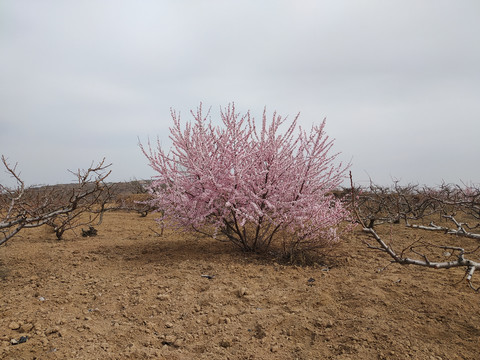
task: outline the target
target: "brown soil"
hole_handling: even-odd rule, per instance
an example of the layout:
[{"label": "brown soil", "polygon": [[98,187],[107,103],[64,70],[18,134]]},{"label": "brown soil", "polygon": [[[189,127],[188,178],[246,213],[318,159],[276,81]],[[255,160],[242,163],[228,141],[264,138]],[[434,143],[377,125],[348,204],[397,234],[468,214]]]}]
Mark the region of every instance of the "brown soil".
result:
[{"label": "brown soil", "polygon": [[[153,217],[142,218],[129,213],[107,213],[96,237],[84,238],[69,233],[64,241],[58,241],[44,229],[23,232],[0,250],[0,359],[319,359],[480,359],[480,296],[461,282],[463,270],[430,270],[393,264],[381,271],[390,262],[384,254],[367,248],[362,242],[367,237],[357,231],[346,239],[334,258],[327,259],[326,264],[306,267],[281,265],[272,260],[244,254],[227,244],[168,230],[161,239],[156,233]],[[417,234],[431,240],[470,241],[426,232],[416,233],[395,225],[392,242],[410,241]],[[19,338],[28,336],[27,342],[12,345],[10,340]],[[212,275],[212,280],[201,275]]]}]

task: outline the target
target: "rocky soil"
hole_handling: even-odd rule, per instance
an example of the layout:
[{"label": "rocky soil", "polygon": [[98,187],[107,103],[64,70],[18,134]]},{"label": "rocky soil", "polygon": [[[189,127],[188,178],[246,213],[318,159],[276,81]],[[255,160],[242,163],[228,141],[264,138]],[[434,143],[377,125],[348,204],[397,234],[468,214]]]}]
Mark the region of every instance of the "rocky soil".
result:
[{"label": "rocky soil", "polygon": [[[159,237],[153,217],[119,212],[107,213],[96,237],[86,238],[70,233],[61,242],[45,229],[25,231],[0,249],[0,359],[371,359],[480,359],[480,294],[473,292],[462,280],[463,270],[433,270],[389,264],[389,259],[383,253],[367,249],[363,242],[367,237],[358,231],[348,236],[333,256],[314,266],[297,266],[278,263],[274,260],[242,253],[227,244],[189,234],[166,230],[163,237]],[[414,232],[395,225],[394,229],[384,228],[384,235],[400,248],[417,236],[433,241],[463,242],[473,246],[473,241],[439,234]]]}]

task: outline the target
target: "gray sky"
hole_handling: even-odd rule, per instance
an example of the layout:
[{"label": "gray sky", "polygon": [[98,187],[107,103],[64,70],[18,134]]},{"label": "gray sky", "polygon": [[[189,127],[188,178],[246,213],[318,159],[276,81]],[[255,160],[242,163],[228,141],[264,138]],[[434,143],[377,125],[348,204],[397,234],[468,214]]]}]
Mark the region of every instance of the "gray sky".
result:
[{"label": "gray sky", "polygon": [[[342,152],[341,159],[353,162],[352,169],[356,182],[365,184],[369,178],[378,183],[388,184],[394,178],[407,182],[434,185],[443,182],[480,182],[480,4],[479,0],[445,1],[441,0],[363,1],[252,0],[98,1],[42,1],[2,0],[0,4],[0,151],[13,163],[17,162],[27,184],[63,183],[73,180],[67,169],[87,168],[93,160],[105,159],[113,163],[111,181],[148,178],[153,174],[138,147],[138,137],[143,142],[158,137],[169,148],[168,128],[171,124],[170,107],[181,111],[184,121],[190,119],[188,111],[203,102],[206,107],[212,106],[213,118],[218,118],[218,108],[234,101],[240,111],[249,109],[260,119],[263,107],[291,117],[301,111],[300,123],[307,128],[327,117],[327,133],[336,140],[334,150]],[[0,171],[0,182],[5,183],[9,177]]]}]

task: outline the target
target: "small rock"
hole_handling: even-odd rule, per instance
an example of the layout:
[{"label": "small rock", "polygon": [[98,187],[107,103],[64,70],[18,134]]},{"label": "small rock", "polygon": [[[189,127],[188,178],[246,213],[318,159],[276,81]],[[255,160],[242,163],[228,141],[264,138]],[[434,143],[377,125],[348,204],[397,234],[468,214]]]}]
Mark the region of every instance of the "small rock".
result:
[{"label": "small rock", "polygon": [[166,294],[158,294],[157,297],[157,299],[161,301],[165,301],[170,300],[170,295]]},{"label": "small rock", "polygon": [[34,325],[30,323],[25,323],[27,324],[23,324],[20,328],[20,331],[24,333],[28,333],[29,332],[34,328]]},{"label": "small rock", "polygon": [[9,328],[12,330],[16,330],[20,329],[20,324],[16,322],[12,322],[9,324]]},{"label": "small rock", "polygon": [[179,338],[178,338],[173,342],[173,346],[177,347],[181,347],[183,344],[183,340]]},{"label": "small rock", "polygon": [[165,327],[168,328],[172,328],[173,327],[173,323],[169,322],[167,322],[166,324],[165,322]]},{"label": "small rock", "polygon": [[48,335],[57,334],[60,336],[61,336],[60,331],[59,333],[59,328],[55,327],[54,328],[50,328],[45,331],[44,334],[48,336]]},{"label": "small rock", "polygon": [[242,288],[237,289],[236,293],[238,297],[242,297],[246,295],[248,294],[246,293],[248,293],[246,288],[244,287],[240,287]]},{"label": "small rock", "polygon": [[175,335],[166,335],[164,341],[163,339],[162,344],[167,345],[173,345],[174,343],[177,339]]},{"label": "small rock", "polygon": [[220,341],[219,345],[224,348],[227,348],[231,347],[231,342],[227,340],[224,340]]},{"label": "small rock", "polygon": [[17,345],[19,343],[18,340],[14,339],[11,339],[10,341],[11,345]]}]

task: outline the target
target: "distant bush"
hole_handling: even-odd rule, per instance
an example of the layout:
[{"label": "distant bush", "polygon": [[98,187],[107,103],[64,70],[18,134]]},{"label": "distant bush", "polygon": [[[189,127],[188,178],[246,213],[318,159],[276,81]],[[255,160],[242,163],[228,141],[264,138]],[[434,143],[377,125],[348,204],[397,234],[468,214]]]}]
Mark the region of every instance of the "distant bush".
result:
[{"label": "distant bush", "polygon": [[[168,221],[184,229],[189,229],[220,239],[227,240],[246,251],[264,252],[274,247],[287,256],[302,252],[328,248],[339,241],[338,225],[350,216],[349,212],[340,200],[336,199],[333,192],[344,179],[347,166],[335,165],[337,154],[330,154],[333,143],[324,133],[325,121],[308,132],[297,128],[298,114],[290,124],[275,112],[269,122],[265,110],[259,129],[248,111],[243,117],[236,113],[233,103],[221,111],[222,126],[214,126],[209,119],[209,112],[204,117],[201,104],[196,112],[191,111],[194,121],[182,128],[179,115],[172,109],[173,126],[170,130],[173,146],[170,152],[165,152],[158,143],[155,151],[149,142],[147,148],[139,145],[157,174],[149,188],[153,198],[149,204],[164,211],[161,220]],[[281,125],[287,125],[284,132],[280,132]]]}]

